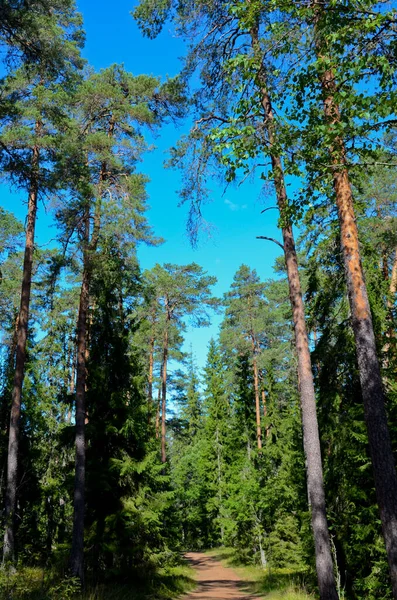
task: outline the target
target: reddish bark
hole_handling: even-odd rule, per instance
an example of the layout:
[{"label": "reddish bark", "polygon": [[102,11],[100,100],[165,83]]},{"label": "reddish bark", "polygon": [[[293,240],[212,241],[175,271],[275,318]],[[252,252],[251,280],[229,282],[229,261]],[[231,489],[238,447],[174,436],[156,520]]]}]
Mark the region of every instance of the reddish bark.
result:
[{"label": "reddish bark", "polygon": [[[352,321],[363,401],[375,482],[376,492],[388,560],[394,598],[397,599],[397,479],[385,408],[385,400],[372,320],[367,291],[361,260],[358,231],[356,223],[350,180],[346,165],[344,141],[337,135],[330,150],[333,166],[332,175],[340,226],[341,242]],[[330,127],[340,122],[341,118],[340,109],[334,98],[336,89],[334,72],[329,69],[322,74],[321,82],[324,93],[324,113]],[[317,39],[317,51],[321,57],[321,42]]]},{"label": "reddish bark", "polygon": [[162,371],[162,403],[161,426],[161,460],[164,464],[166,461],[166,403],[167,381],[167,373],[168,351],[168,329],[165,329],[164,339]]},{"label": "reddish bark", "polygon": [[[15,515],[17,495],[18,463],[22,391],[26,359],[26,348],[28,331],[34,246],[35,228],[37,211],[38,191],[38,174],[40,153],[37,145],[32,150],[32,174],[28,202],[28,214],[26,232],[20,307],[17,326],[16,345],[16,363],[12,395],[10,421],[7,469],[7,483],[5,497],[5,527],[3,551],[3,563],[15,561]],[[40,129],[41,125],[38,121],[36,125],[36,134]]]},{"label": "reddish bark", "polygon": [[[263,414],[266,421],[267,418],[267,404],[266,393],[264,389],[262,391],[262,400]],[[266,425],[265,428],[265,434],[266,438],[268,438],[270,434],[270,429],[268,425]]]},{"label": "reddish bark", "polygon": [[253,50],[259,61],[258,82],[262,97],[261,99],[268,136],[275,188],[282,225],[283,245],[293,318],[296,351],[298,360],[298,374],[302,421],[304,450],[306,459],[308,497],[311,511],[311,518],[315,549],[316,567],[319,590],[321,600],[338,600],[327,520],[320,442],[316,409],[316,403],[311,361],[297,257],[292,227],[287,215],[288,201],[281,159],[277,153],[271,151],[275,144],[275,120],[270,97],[267,88],[267,81],[262,54],[258,39],[258,30],[254,28],[251,32]]},{"label": "reddish bark", "polygon": [[84,227],[85,247],[84,254],[83,275],[80,296],[77,327],[77,353],[76,386],[75,441],[75,473],[74,496],[74,506],[72,544],[70,563],[70,572],[82,581],[84,580],[84,524],[85,502],[85,434],[86,409],[85,405],[86,383],[87,333],[89,302],[90,269],[88,248],[90,212],[88,207],[86,211]]},{"label": "reddish bark", "polygon": [[153,334],[150,341],[149,354],[149,363],[148,386],[148,423],[150,424],[152,416],[153,400],[153,378],[154,356],[154,349],[155,339]]}]

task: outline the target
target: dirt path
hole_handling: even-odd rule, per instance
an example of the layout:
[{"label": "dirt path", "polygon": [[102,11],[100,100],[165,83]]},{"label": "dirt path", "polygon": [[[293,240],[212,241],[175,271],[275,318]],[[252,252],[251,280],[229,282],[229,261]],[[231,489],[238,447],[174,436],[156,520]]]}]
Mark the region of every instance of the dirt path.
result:
[{"label": "dirt path", "polygon": [[197,589],[186,596],[181,600],[259,600],[261,599],[246,592],[246,582],[242,581],[232,569],[224,567],[217,561],[213,558],[201,553],[187,553],[186,557],[193,568],[195,569],[198,585]]}]

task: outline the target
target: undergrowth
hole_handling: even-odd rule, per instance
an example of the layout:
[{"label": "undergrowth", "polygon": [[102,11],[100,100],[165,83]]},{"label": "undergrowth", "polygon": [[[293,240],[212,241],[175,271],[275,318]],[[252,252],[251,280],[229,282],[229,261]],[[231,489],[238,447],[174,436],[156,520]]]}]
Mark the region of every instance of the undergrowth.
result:
[{"label": "undergrowth", "polygon": [[0,570],[0,600],[172,600],[195,587],[194,574],[191,568],[185,565],[161,568],[154,572],[147,574],[147,578],[132,582],[118,583],[111,582],[88,587],[82,593],[78,580],[71,578],[60,578],[56,573],[37,568],[24,568],[14,572]]}]

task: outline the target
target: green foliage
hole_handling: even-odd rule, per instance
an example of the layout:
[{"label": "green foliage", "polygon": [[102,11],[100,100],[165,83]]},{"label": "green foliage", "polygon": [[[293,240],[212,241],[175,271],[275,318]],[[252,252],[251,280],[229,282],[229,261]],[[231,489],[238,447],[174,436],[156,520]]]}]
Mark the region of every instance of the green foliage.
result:
[{"label": "green foliage", "polygon": [[[219,343],[211,340],[204,375],[203,398],[200,403],[202,416],[197,420],[197,413],[187,410],[186,399],[197,377],[190,363],[179,421],[173,423],[173,434],[171,446],[171,472],[175,493],[175,508],[181,528],[180,536],[184,547],[204,548],[224,544],[233,546],[243,559],[273,566],[296,565],[301,566],[304,559],[300,536],[302,524],[307,520],[304,489],[304,471],[296,396],[289,394],[290,372],[284,366],[285,356],[284,340],[271,336],[264,338],[258,333],[264,330],[270,308],[275,303],[284,303],[283,287],[265,285],[244,266],[237,273],[230,292],[226,297],[226,310]],[[262,373],[267,413],[262,425],[267,432],[261,453],[256,448],[255,401],[253,390],[253,374],[250,357],[246,353],[251,347],[251,333],[258,336],[258,344],[270,355],[263,360]],[[274,327],[286,327],[283,311],[274,311],[272,316],[282,318]],[[277,386],[273,379],[273,372],[279,373]],[[296,464],[301,464],[302,470],[298,476]],[[295,516],[288,518],[292,510]]]},{"label": "green foliage", "polygon": [[2,600],[65,600],[128,600],[132,597],[136,600],[170,600],[179,596],[195,587],[192,570],[185,564],[165,567],[152,572],[149,579],[136,579],[134,583],[114,584],[89,586],[82,594],[80,587],[80,582],[72,578],[66,578],[60,579],[56,573],[45,573],[40,569],[26,568],[12,574],[4,571],[0,571],[0,596]]},{"label": "green foliage", "polygon": [[[0,83],[0,174],[3,180],[28,192],[37,184],[40,198],[52,197],[59,232],[57,248],[36,250],[23,406],[18,494],[18,572],[0,571],[0,589],[5,599],[50,600],[121,600],[128,597],[170,599],[193,587],[190,571],[178,564],[180,550],[231,545],[217,554],[243,563],[254,593],[277,599],[307,598],[302,582],[313,588],[313,551],[306,498],[298,390],[288,291],[282,266],[276,279],[264,283],[248,265],[241,266],[224,298],[225,312],[218,340],[211,340],[203,376],[197,371],[193,348],[186,365],[181,349],[187,323],[204,327],[219,304],[210,291],[216,280],[195,263],[156,265],[141,275],[136,250],[139,243],[159,244],[146,218],[147,178],[137,165],[151,145],[145,133],[192,110],[192,129],[171,152],[170,165],[183,167],[182,200],[191,202],[189,225],[193,240],[204,220],[200,207],[208,195],[207,180],[216,172],[230,184],[256,173],[265,181],[276,176],[267,159],[280,156],[287,179],[300,178],[300,191],[290,201],[280,221],[303,219],[302,263],[312,347],[330,529],[337,579],[346,598],[390,599],[386,560],[378,517],[335,214],[329,210],[337,146],[345,145],[344,165],[352,176],[363,260],[388,403],[393,447],[397,449],[396,301],[393,279],[397,243],[395,170],[397,148],[393,126],[395,105],[395,9],[372,3],[330,2],[320,12],[308,3],[212,1],[181,2],[142,0],[133,13],[145,34],[155,37],[169,18],[188,45],[182,76],[164,81],[148,75],[133,76],[120,65],[81,74],[82,23],[72,0],[11,2],[2,0],[0,36],[7,73]],[[87,446],[86,533],[87,591],[82,595],[75,580],[64,577],[72,529],[74,399],[78,289],[83,267],[90,273],[90,301],[87,343]],[[0,465],[5,466],[10,393],[15,359],[15,324],[21,275],[23,225],[0,208],[1,318],[0,395]],[[161,464],[154,423],[165,346],[175,367],[168,379],[170,408],[167,414],[169,463]],[[325,95],[319,80],[328,69],[333,72],[340,117],[331,122],[323,116]],[[254,364],[258,369],[263,447],[259,452],[256,443]],[[262,97],[266,83],[275,111],[272,131],[267,126]],[[189,82],[193,82],[189,100],[185,97]]]}]

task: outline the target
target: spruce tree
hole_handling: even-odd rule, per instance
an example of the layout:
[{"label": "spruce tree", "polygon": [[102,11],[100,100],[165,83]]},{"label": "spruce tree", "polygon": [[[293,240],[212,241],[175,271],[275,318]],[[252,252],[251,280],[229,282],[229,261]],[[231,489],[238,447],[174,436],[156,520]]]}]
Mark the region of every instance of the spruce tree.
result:
[{"label": "spruce tree", "polygon": [[[291,304],[293,311],[301,395],[302,419],[307,466],[308,487],[313,518],[312,523],[317,552],[316,559],[321,597],[336,599],[330,543],[327,522],[322,467],[312,369],[299,270],[292,225],[294,219],[300,212],[288,198],[285,175],[300,173],[288,156],[294,154],[295,138],[277,115],[273,103],[282,104],[285,91],[280,83],[277,57],[273,60],[271,49],[278,44],[276,29],[273,36],[271,8],[255,1],[242,5],[232,2],[216,7],[200,4],[195,12],[187,11],[185,5],[169,3],[160,11],[153,11],[151,3],[142,1],[134,13],[143,31],[150,36],[156,36],[167,17],[173,19],[177,29],[191,42],[186,60],[185,74],[194,73],[195,65],[200,65],[201,86],[194,95],[195,123],[190,132],[173,152],[171,164],[181,167],[184,173],[184,186],[181,192],[182,199],[190,202],[189,229],[194,242],[203,219],[201,207],[208,195],[207,174],[214,168],[221,171],[228,183],[241,177],[245,178],[263,167],[263,154],[270,159],[271,167],[268,173],[261,172],[261,177],[272,180],[274,184],[283,242],[275,241],[283,249],[288,276]],[[195,43],[196,30],[203,25],[203,14],[205,14],[203,42]]]},{"label": "spruce tree", "polygon": [[82,278],[77,326],[76,407],[76,458],[73,537],[70,565],[71,572],[82,581],[84,576],[83,557],[84,538],[85,482],[85,427],[86,415],[85,400],[87,380],[88,336],[89,321],[92,310],[90,298],[92,281],[95,271],[100,265],[98,250],[104,243],[109,243],[115,252],[122,253],[133,250],[139,241],[156,243],[144,215],[146,197],[145,186],[147,178],[136,170],[136,162],[146,148],[142,127],[159,124],[161,115],[155,108],[157,103],[166,102],[159,91],[159,80],[146,76],[134,77],[117,64],[97,74],[92,74],[78,89],[74,99],[72,117],[69,125],[71,137],[64,145],[69,152],[60,168],[69,178],[69,185],[72,191],[72,199],[58,210],[58,219],[63,229],[63,239],[69,242],[73,238],[78,243],[82,258]]}]

